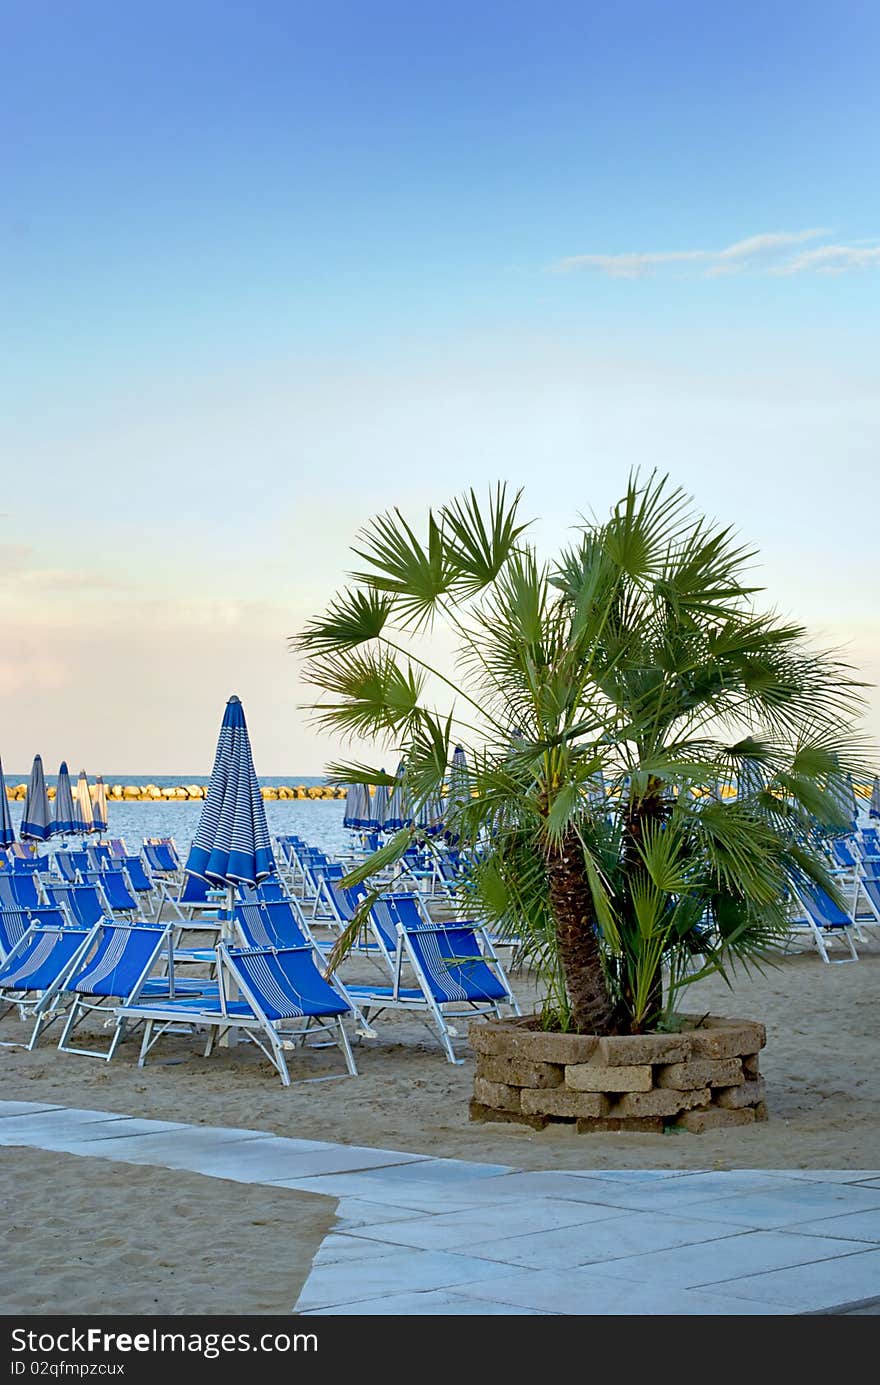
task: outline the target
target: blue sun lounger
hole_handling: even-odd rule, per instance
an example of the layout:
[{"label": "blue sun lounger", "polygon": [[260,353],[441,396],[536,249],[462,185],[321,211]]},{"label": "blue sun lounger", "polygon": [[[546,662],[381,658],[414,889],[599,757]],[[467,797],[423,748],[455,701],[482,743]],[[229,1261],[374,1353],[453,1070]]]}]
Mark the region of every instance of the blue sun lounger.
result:
[{"label": "blue sun lounger", "polygon": [[449,1063],[463,1062],[455,1055],[452,1039],[459,1034],[450,1020],[522,1013],[500,963],[481,931],[470,921],[456,921],[452,924],[426,923],[412,894],[392,895],[372,907],[369,924],[391,967],[391,984],[386,986],[347,984],[349,995],[359,1004],[368,1023],[385,1009],[404,1009],[422,1015],[430,1026],[432,1021]]},{"label": "blue sun lounger", "polygon": [[0,878],[0,905],[11,907],[36,908],[41,903],[38,877],[33,874],[15,873],[1,873]]},{"label": "blue sun lounger", "polygon": [[5,958],[33,924],[40,924],[44,926],[63,927],[71,922],[64,910],[49,906],[40,906],[33,909],[5,906],[0,908],[0,959]]},{"label": "blue sun lounger", "polygon": [[90,884],[102,894],[114,917],[122,916],[132,920],[140,913],[137,897],[130,885],[125,872],[119,869],[105,869],[97,871],[89,871],[85,873],[83,883]]},{"label": "blue sun lounger", "polygon": [[[792,894],[796,902],[791,921],[792,933],[795,937],[798,931],[805,931],[816,948],[823,962],[840,964],[860,960],[853,942],[854,922],[853,917],[842,910],[825,890],[814,884],[798,884],[792,886]],[[847,946],[850,956],[831,959],[826,944],[839,941]]]},{"label": "blue sun lounger", "polygon": [[10,1009],[17,1008],[22,1020],[33,1019],[34,1025],[26,1046],[30,1051],[35,1047],[43,1030],[59,1016],[58,1006],[66,980],[90,944],[96,930],[73,925],[59,927],[33,924],[15,945],[0,967],[0,1003]]},{"label": "blue sun lounger", "polygon": [[[125,1031],[125,1025],[119,1022],[116,1012],[119,1002],[133,1004],[144,993],[148,980],[158,963],[162,949],[169,950],[170,926],[139,923],[103,922],[96,927],[91,944],[65,980],[63,990],[71,1003],[58,1048],[62,1051],[111,1060]],[[112,1014],[116,1021],[108,1049],[99,1049],[75,1046],[70,1041],[74,1031],[86,1017],[97,1013]],[[168,976],[157,978],[160,993],[168,994]]]},{"label": "blue sun lounger", "polygon": [[291,1085],[285,1052],[317,1039],[319,1047],[331,1042],[339,1045],[349,1074],[358,1075],[343,1019],[352,1013],[348,1001],[318,972],[312,946],[280,949],[262,948],[232,948],[220,943],[218,949],[221,983],[217,999],[187,998],[164,1002],[143,998],[139,1003],[120,1007],[120,1021],[145,1023],[139,1063],[142,1067],[151,1048],[166,1031],[186,1026],[191,1030],[208,1029],[209,1036],[205,1054],[209,1057],[217,1041],[231,1031],[239,1031],[257,1044],[275,1068],[285,1086]]},{"label": "blue sun lounger", "polygon": [[111,911],[102,890],[96,885],[83,883],[73,884],[47,883],[45,889],[48,901],[51,905],[64,908],[72,919],[86,927],[91,927],[110,915]]}]

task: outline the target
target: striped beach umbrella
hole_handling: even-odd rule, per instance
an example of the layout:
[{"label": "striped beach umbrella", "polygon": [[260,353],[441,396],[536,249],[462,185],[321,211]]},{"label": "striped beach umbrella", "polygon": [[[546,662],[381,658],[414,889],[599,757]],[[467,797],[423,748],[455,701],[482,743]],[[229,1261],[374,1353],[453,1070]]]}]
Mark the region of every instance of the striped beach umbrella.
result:
[{"label": "striped beach umbrella", "polygon": [[95,830],[90,790],[85,770],[80,770],[73,796],[74,810],[74,832],[87,835]]},{"label": "striped beach umbrella", "polygon": [[384,827],[387,832],[397,832],[406,827],[412,826],[413,821],[411,804],[409,800],[409,793],[403,781],[405,774],[405,762],[401,761],[397,766],[396,777],[399,782],[391,791],[388,801]]},{"label": "striped beach umbrella", "polygon": [[52,834],[51,815],[41,756],[37,754],[34,759],[27,789],[20,831],[21,838],[42,841],[49,839]]},{"label": "striped beach umbrella", "polygon": [[751,758],[745,757],[741,761],[737,775],[736,786],[736,798],[750,797],[759,793],[764,789],[764,781],[757,761]]},{"label": "striped beach umbrella", "polygon": [[2,762],[0,762],[0,847],[9,846],[15,839],[15,833],[13,828],[2,768]]},{"label": "striped beach umbrella", "polygon": [[366,789],[363,784],[357,783],[348,787],[345,803],[343,822],[344,827],[356,831],[362,829],[368,819],[367,796]]},{"label": "striped beach umbrella", "polygon": [[93,826],[96,832],[105,832],[108,825],[106,791],[102,776],[97,776],[91,791]]},{"label": "striped beach umbrella", "polygon": [[869,801],[868,812],[870,818],[880,820],[880,774],[874,778]]},{"label": "striped beach umbrella", "polygon": [[387,786],[379,784],[374,786],[374,791],[369,801],[369,814],[368,831],[381,831],[385,826],[389,798]]},{"label": "striped beach umbrella", "polygon": [[73,798],[67,762],[62,760],[56,783],[56,794],[54,804],[54,814],[51,826],[52,834],[63,836],[76,831]]},{"label": "striped beach umbrella", "polygon": [[228,701],[222,723],[211,778],[185,867],[186,872],[215,883],[228,885],[247,884],[255,886],[277,871],[272,853],[264,803],[255,771],[244,712],[239,698],[233,695]]}]

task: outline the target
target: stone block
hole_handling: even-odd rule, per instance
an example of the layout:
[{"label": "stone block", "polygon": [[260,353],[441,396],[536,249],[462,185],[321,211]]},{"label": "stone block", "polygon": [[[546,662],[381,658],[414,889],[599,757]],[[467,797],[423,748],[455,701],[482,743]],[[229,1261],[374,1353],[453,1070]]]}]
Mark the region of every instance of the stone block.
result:
[{"label": "stone block", "polygon": [[477,1075],[474,1079],[473,1090],[475,1100],[481,1104],[508,1111],[519,1111],[521,1107],[520,1098],[521,1088],[503,1083],[493,1082]]},{"label": "stone block", "polygon": [[524,1113],[567,1118],[603,1116],[608,1113],[611,1104],[607,1096],[600,1093],[578,1092],[563,1088],[552,1090],[542,1090],[524,1089],[521,1095],[521,1108]]},{"label": "stone block", "polygon": [[673,1123],[676,1128],[684,1129],[692,1133],[699,1133],[728,1126],[752,1124],[756,1118],[754,1108],[735,1110],[726,1110],[714,1104],[707,1108],[687,1111],[681,1114]]},{"label": "stone block", "polygon": [[766,1101],[761,1101],[753,1108],[756,1121],[766,1121],[769,1117],[768,1107]]},{"label": "stone block", "polygon": [[658,1087],[686,1091],[708,1086],[718,1086],[729,1087],[741,1084],[744,1080],[742,1066],[739,1058],[719,1059],[707,1059],[692,1059],[687,1062],[657,1066],[654,1081]]},{"label": "stone block", "polygon": [[653,1085],[653,1070],[650,1064],[612,1066],[593,1060],[585,1064],[570,1064],[565,1067],[565,1082],[568,1087],[576,1090],[590,1092],[649,1092]]},{"label": "stone block", "polygon": [[482,1021],[473,1022],[469,1027],[469,1043],[478,1054],[560,1064],[586,1062],[597,1049],[599,1041],[595,1036],[555,1033],[534,1028],[535,1021],[528,1016],[524,1019],[504,1024]]},{"label": "stone block", "polygon": [[757,1053],[742,1056],[742,1066],[744,1074],[748,1077],[756,1077],[760,1075],[759,1064],[759,1059],[760,1055]]},{"label": "stone block", "polygon": [[718,1017],[680,1016],[683,1021],[693,1023],[696,1027],[685,1030],[691,1045],[691,1053],[694,1058],[720,1059],[755,1054],[766,1045],[766,1031],[763,1025],[753,1021],[729,1019]]},{"label": "stone block", "polygon": [[469,1105],[469,1117],[472,1121],[485,1122],[515,1123],[527,1126],[535,1130],[543,1130],[550,1123],[547,1117],[535,1114],[525,1114],[521,1112],[503,1111],[483,1104],[472,1098]]},{"label": "stone block", "polygon": [[556,1087],[562,1084],[564,1072],[562,1066],[546,1063],[539,1063],[504,1057],[491,1057],[480,1055],[477,1065],[477,1075],[490,1081],[519,1087],[540,1089]]},{"label": "stone block", "polygon": [[690,1035],[672,1034],[648,1034],[604,1037],[599,1040],[599,1061],[610,1066],[627,1066],[678,1062],[686,1060],[689,1055]]},{"label": "stone block", "polygon": [[749,1080],[741,1085],[718,1090],[714,1096],[715,1102],[724,1109],[740,1109],[757,1105],[763,1101],[765,1096],[765,1083],[763,1078]]},{"label": "stone block", "polygon": [[645,1134],[663,1134],[665,1123],[662,1117],[629,1118],[625,1119],[605,1117],[606,1118],[579,1118],[576,1123],[576,1131],[581,1134],[600,1133],[629,1132]]},{"label": "stone block", "polygon": [[711,1093],[708,1087],[691,1091],[681,1091],[670,1089],[655,1089],[647,1093],[631,1092],[621,1097],[612,1105],[609,1115],[613,1118],[622,1118],[648,1116],[667,1118],[675,1116],[679,1113],[693,1108],[708,1105],[711,1099]]}]

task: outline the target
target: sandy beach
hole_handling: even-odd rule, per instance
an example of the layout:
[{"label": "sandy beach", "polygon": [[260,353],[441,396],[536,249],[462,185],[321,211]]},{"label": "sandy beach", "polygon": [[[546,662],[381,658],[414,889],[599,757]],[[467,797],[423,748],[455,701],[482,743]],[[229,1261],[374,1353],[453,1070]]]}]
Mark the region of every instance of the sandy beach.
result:
[{"label": "sandy beach", "polygon": [[[50,1030],[37,1052],[5,1047],[0,1053],[3,1098],[90,1108],[159,1119],[249,1128],[283,1135],[512,1165],[526,1169],[617,1168],[880,1168],[880,1037],[876,1023],[880,938],[859,945],[858,964],[825,966],[812,951],[785,957],[768,972],[735,976],[732,991],[717,977],[693,985],[684,1008],[762,1021],[769,1035],[761,1066],[768,1085],[769,1120],[762,1124],[700,1135],[579,1134],[558,1126],[539,1133],[516,1125],[472,1124],[467,1117],[474,1062],[466,1045],[463,1065],[451,1067],[422,1024],[392,1017],[378,1023],[378,1037],[356,1047],[360,1077],[316,1084],[296,1081],[340,1070],[335,1051],[296,1055],[290,1067],[295,1085],[285,1090],[255,1048],[246,1044],[204,1060],[191,1040],[167,1038],[143,1071],[136,1066],[136,1044],[125,1044],[111,1065],[56,1052]],[[0,1277],[0,1296],[6,1312],[289,1313],[321,1239],[333,1222],[334,1200],[155,1169],[10,1147],[0,1150],[0,1200],[14,1232]],[[525,1006],[536,994],[527,975],[513,979]],[[2,1037],[12,1040],[25,1031],[7,1017]],[[52,1188],[50,1225],[45,1225],[46,1187]]]}]

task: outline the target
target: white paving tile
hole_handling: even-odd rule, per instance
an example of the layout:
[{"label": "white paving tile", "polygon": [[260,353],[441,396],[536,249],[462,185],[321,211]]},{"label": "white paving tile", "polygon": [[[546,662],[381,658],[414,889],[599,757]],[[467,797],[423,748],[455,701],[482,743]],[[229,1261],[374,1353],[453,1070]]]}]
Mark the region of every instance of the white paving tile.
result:
[{"label": "white paving tile", "polygon": [[365,1173],[274,1179],[272,1184],[304,1191],[328,1194],[337,1198],[350,1196],[363,1200],[379,1202],[397,1208],[440,1214],[493,1203],[504,1203],[508,1200],[493,1188],[494,1180],[467,1180],[455,1185],[445,1183],[379,1180]]},{"label": "white paving tile", "polygon": [[778,1304],[758,1301],[748,1308],[717,1295],[710,1296],[698,1291],[676,1288],[660,1282],[628,1284],[607,1279],[603,1272],[582,1269],[533,1271],[522,1275],[475,1283],[468,1288],[467,1294],[470,1299],[481,1298],[568,1315],[704,1315],[719,1316],[736,1315],[781,1315],[789,1310]]},{"label": "white paving tile", "polygon": [[856,1170],[796,1169],[785,1170],[778,1169],[762,1171],[765,1177],[777,1178],[822,1183],[861,1183],[880,1178],[880,1171]]},{"label": "white paving tile", "polygon": [[700,1172],[705,1172],[709,1170],[673,1169],[607,1169],[603,1170],[565,1170],[572,1177],[604,1179],[613,1182],[635,1182],[663,1180],[691,1175]]},{"label": "white paving tile", "polygon": [[812,1221],[794,1224],[785,1228],[790,1232],[799,1234],[848,1239],[865,1242],[880,1242],[880,1209],[872,1209],[862,1212],[856,1212],[843,1215],[833,1215]]},{"label": "white paving tile", "polygon": [[791,1226],[806,1220],[880,1208],[880,1189],[850,1184],[819,1184],[803,1181],[782,1185],[771,1191],[746,1190],[738,1195],[734,1191],[727,1197],[696,1201],[692,1207],[693,1216],[764,1229]]},{"label": "white paving tile", "polygon": [[416,1293],[391,1294],[381,1298],[374,1298],[353,1303],[315,1310],[310,1316],[329,1315],[382,1315],[405,1316],[439,1315],[462,1316],[472,1315],[485,1316],[513,1315],[522,1316],[545,1316],[549,1314],[536,1309],[522,1308],[484,1300],[470,1299],[460,1294],[439,1289]]},{"label": "white paving tile", "polygon": [[336,1211],[336,1220],[334,1230],[340,1230],[368,1225],[375,1222],[386,1222],[394,1220],[404,1220],[423,1215],[423,1213],[413,1208],[396,1208],[391,1205],[349,1197],[340,1198]]},{"label": "white paving tile", "polygon": [[787,1232],[750,1231],[715,1241],[707,1242],[604,1262],[603,1267],[607,1276],[633,1282],[661,1282],[675,1288],[705,1288],[710,1285],[717,1286],[762,1272],[820,1260],[824,1263],[836,1257],[851,1255],[860,1248],[871,1249],[870,1245],[841,1239],[801,1236]]},{"label": "white paving tile", "polygon": [[739,1234],[738,1229],[672,1215],[622,1211],[618,1210],[605,1219],[549,1231],[479,1242],[479,1256],[510,1264],[539,1269],[560,1269],[604,1262],[629,1256],[639,1256],[649,1252],[708,1241],[718,1249],[720,1237]]},{"label": "white paving tile", "polygon": [[776,1303],[798,1313],[826,1310],[880,1296],[880,1248],[839,1257],[828,1261],[806,1264],[741,1278],[726,1286],[727,1293],[745,1303]]},{"label": "white paving tile", "polygon": [[312,1266],[378,1259],[384,1255],[400,1253],[400,1246],[357,1238],[335,1229],[325,1237],[314,1258]]},{"label": "white paving tile", "polygon": [[520,1201],[481,1207],[413,1220],[379,1223],[351,1229],[349,1234],[371,1240],[428,1249],[454,1249],[472,1250],[482,1246],[483,1241],[495,1241],[503,1237],[578,1225],[602,1217],[620,1215],[617,1210],[545,1198],[537,1198],[530,1202]]},{"label": "white paving tile", "polygon": [[363,1262],[314,1266],[296,1306],[298,1312],[401,1292],[445,1288],[497,1275],[497,1266],[488,1261],[443,1252],[406,1249]]},{"label": "white paving tile", "polygon": [[50,1103],[35,1103],[20,1101],[0,1101],[0,1119],[19,1117],[23,1115],[31,1115],[48,1111],[65,1109],[62,1104]]}]

